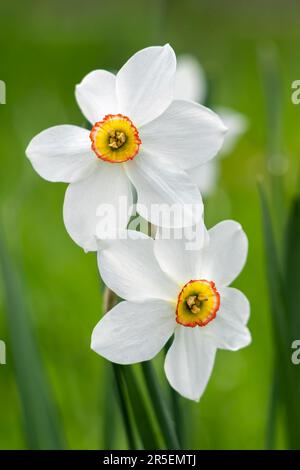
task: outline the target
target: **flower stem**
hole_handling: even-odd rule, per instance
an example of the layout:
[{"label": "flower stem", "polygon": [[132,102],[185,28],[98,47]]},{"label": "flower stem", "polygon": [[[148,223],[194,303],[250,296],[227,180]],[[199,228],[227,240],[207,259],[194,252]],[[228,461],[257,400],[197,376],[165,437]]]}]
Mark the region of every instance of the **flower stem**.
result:
[{"label": "flower stem", "polygon": [[180,449],[178,438],[176,434],[175,427],[162,395],[157,379],[154,369],[150,361],[146,361],[141,364],[144,377],[146,384],[148,388],[149,394],[156,416],[161,428],[165,442],[169,450]]}]

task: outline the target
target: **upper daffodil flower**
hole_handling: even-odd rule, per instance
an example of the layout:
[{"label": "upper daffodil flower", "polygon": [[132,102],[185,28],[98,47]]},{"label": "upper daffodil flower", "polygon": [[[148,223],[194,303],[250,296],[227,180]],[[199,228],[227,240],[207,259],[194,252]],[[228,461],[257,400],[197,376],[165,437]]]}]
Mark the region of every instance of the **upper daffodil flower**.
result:
[{"label": "upper daffodil flower", "polygon": [[171,386],[182,395],[193,400],[199,400],[207,384],[212,371],[217,348],[237,350],[248,345],[252,339],[246,326],[249,316],[249,303],[244,294],[235,288],[228,287],[241,271],[246,260],[248,244],[246,236],[239,223],[227,220],[220,223],[207,232],[204,226],[198,236],[199,250],[186,250],[186,239],[153,239],[141,234],[136,234],[135,239],[113,240],[102,242],[98,257],[99,270],[103,280],[118,296],[125,299],[109,311],[96,326],[92,334],[91,348],[112,362],[123,364],[129,364],[152,359],[163,347],[174,333],[174,340],[165,358],[165,372]]},{"label": "upper daffodil flower", "polygon": [[[71,238],[86,250],[96,250],[95,234],[100,205],[111,204],[119,214],[112,229],[122,229],[126,227],[130,214],[119,207],[120,197],[126,198],[130,207],[133,201],[132,186],[137,190],[137,212],[155,225],[160,225],[159,213],[151,211],[151,205],[180,205],[183,211],[180,224],[188,226],[196,223],[201,216],[202,204],[199,190],[188,175],[188,170],[213,158],[221,147],[226,129],[219,117],[213,112],[201,105],[181,100],[174,100],[176,61],[175,53],[168,44],[163,47],[149,47],[138,52],[129,59],[116,75],[104,70],[96,70],[88,74],[76,88],[76,99],[84,115],[91,124],[91,131],[72,125],[55,126],[42,132],[32,139],[26,151],[27,155],[36,171],[45,179],[70,183],[65,195],[64,208],[64,221]],[[201,209],[190,215],[191,207],[200,205]]]},{"label": "upper daffodil flower", "polygon": [[[175,99],[181,99],[204,103],[207,93],[207,87],[205,74],[199,62],[191,55],[178,56],[177,63],[177,67],[175,79]],[[241,135],[246,132],[248,125],[248,120],[244,115],[230,108],[224,107],[218,107],[214,109],[221,118],[228,130],[222,147],[219,152],[218,156],[225,156],[231,153]],[[193,181],[199,188],[203,196],[209,196],[215,189],[219,173],[218,157],[204,164],[201,164],[187,171]]]}]

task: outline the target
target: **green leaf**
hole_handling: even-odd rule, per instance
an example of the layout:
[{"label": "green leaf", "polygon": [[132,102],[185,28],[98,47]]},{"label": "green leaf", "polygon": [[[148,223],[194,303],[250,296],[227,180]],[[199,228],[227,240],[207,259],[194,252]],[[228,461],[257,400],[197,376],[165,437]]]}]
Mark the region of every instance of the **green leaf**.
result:
[{"label": "green leaf", "polygon": [[300,258],[300,197],[297,197],[292,203],[289,215],[286,232],[285,257],[284,269],[285,273],[284,277],[286,285],[288,308],[290,331],[290,339],[300,339]]},{"label": "green leaf", "polygon": [[131,406],[137,428],[144,448],[150,450],[159,449],[160,447],[153,423],[141,388],[137,380],[132,366],[119,366],[121,368],[126,385]]},{"label": "green leaf", "polygon": [[277,416],[277,408],[280,400],[279,389],[279,383],[278,372],[275,366],[274,368],[271,387],[270,386],[269,407],[267,420],[266,433],[266,439],[265,443],[266,449],[271,450],[275,449],[276,432]]},{"label": "green leaf", "polygon": [[272,43],[259,50],[260,62],[265,101],[266,119],[266,145],[267,167],[270,176],[273,216],[275,230],[274,237],[277,244],[281,249],[285,215],[285,198],[284,189],[283,170],[285,167],[285,160],[283,150],[283,133],[282,129],[283,125],[283,85],[277,48]]},{"label": "green leaf", "polygon": [[160,425],[164,439],[168,449],[173,450],[180,449],[179,441],[176,433],[174,421],[172,420],[168,409],[165,401],[153,367],[150,361],[142,362],[142,369],[149,394],[157,420]]},{"label": "green leaf", "polygon": [[112,364],[112,367],[114,374],[116,386],[116,390],[119,402],[120,409],[127,438],[129,450],[137,450],[138,446],[135,437],[134,430],[132,424],[129,407],[125,384],[122,375],[122,366],[116,364]]},{"label": "green leaf", "polygon": [[269,208],[264,190],[260,184],[259,188],[261,204],[266,258],[266,263],[270,302],[270,306],[272,314],[272,318],[275,352],[275,366],[278,372],[280,395],[283,401],[285,409],[287,435],[290,449],[296,449],[300,447],[300,437],[298,429],[300,418],[299,396],[297,392],[297,385],[291,359],[291,350],[288,305],[285,285],[283,280],[277,253]]},{"label": "green leaf", "polygon": [[[103,393],[103,401],[101,405],[102,415],[102,420],[100,424],[102,433],[102,445],[103,449],[114,449],[116,438],[116,428],[118,424],[117,422],[116,409],[116,401],[114,396],[112,396],[112,389],[116,386],[114,374],[112,366],[110,363],[106,363],[105,368],[103,373],[104,375],[103,380],[101,380],[101,388],[104,388]],[[133,440],[128,442],[130,451],[134,449]],[[118,390],[115,391],[118,393]]]},{"label": "green leaf", "polygon": [[[289,340],[291,345],[294,340],[300,339],[300,255],[300,196],[298,196],[292,202],[289,214],[286,231],[285,246],[284,273],[285,287],[287,295],[288,314],[289,334]],[[300,370],[299,366],[293,364],[292,369],[296,390],[299,398],[300,394]]]},{"label": "green leaf", "polygon": [[17,386],[21,401],[26,439],[30,449],[63,449],[65,446],[58,417],[56,408],[41,360],[33,332],[33,328],[30,321],[30,316],[24,293],[24,289],[19,270],[17,272],[12,263],[3,240],[0,236],[0,265],[2,273],[5,308],[9,333],[9,347],[12,352],[16,377]]},{"label": "green leaf", "polygon": [[[168,382],[167,383],[169,394],[169,400],[171,412],[171,416],[173,417],[176,434],[178,439],[180,448],[184,450],[186,443],[186,424],[191,418],[189,415],[189,408],[185,406],[184,414],[183,416],[182,404],[181,402],[182,398],[173,387],[170,386]],[[164,356],[166,357],[168,351],[172,344],[173,338],[170,338],[166,344],[164,348]]]}]

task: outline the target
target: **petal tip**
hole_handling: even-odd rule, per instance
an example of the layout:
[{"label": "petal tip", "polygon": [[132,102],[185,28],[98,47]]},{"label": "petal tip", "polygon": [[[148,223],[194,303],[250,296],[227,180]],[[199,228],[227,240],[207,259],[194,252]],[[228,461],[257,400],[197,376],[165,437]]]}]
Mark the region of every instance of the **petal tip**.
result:
[{"label": "petal tip", "polygon": [[25,150],[25,154],[28,159],[30,159],[31,149],[31,141],[26,148]]},{"label": "petal tip", "polygon": [[171,45],[169,44],[171,43],[165,43],[163,47],[165,49],[171,50],[173,53],[174,51]]}]

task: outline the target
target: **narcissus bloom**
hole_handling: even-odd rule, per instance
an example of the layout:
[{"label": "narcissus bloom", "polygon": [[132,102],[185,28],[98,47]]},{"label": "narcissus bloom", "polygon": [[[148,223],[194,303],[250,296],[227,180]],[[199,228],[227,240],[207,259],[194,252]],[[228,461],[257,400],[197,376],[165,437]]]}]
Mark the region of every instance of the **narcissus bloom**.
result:
[{"label": "narcissus bloom", "polygon": [[207,232],[204,226],[198,237],[199,247],[198,251],[186,250],[186,239],[152,239],[141,234],[136,235],[137,239],[118,240],[102,242],[98,257],[99,270],[104,281],[117,295],[126,300],[119,303],[102,318],[93,331],[91,345],[92,349],[112,362],[123,364],[129,364],[152,359],[163,347],[174,333],[174,340],[165,358],[165,372],[172,387],[185,397],[194,400],[199,400],[206,386],[212,371],[217,348],[237,350],[249,344],[252,338],[246,326],[249,316],[249,303],[243,293],[234,288],[228,287],[243,268],[247,254],[247,238],[240,225],[233,221],[223,221]]},{"label": "narcissus bloom", "polygon": [[[110,228],[121,229],[126,227],[130,214],[120,206],[120,198],[125,198],[130,207],[133,201],[132,185],[137,193],[137,210],[145,219],[160,226],[159,212],[150,210],[152,205],[179,205],[183,212],[181,220],[173,223],[186,226],[196,223],[201,216],[202,205],[199,190],[188,175],[188,170],[213,158],[221,147],[226,129],[219,117],[213,112],[203,106],[182,100],[174,100],[176,58],[173,50],[168,44],[163,47],[148,47],[132,56],[116,75],[104,70],[96,70],[88,74],[76,88],[76,99],[84,115],[91,124],[91,131],[72,125],[61,125],[45,130],[32,139],[26,153],[36,171],[45,179],[70,183],[64,200],[64,222],[71,237],[86,250],[96,250],[95,234],[101,206],[111,204],[118,215]],[[191,205],[201,209],[191,213]]]},{"label": "narcissus bloom", "polygon": [[[188,55],[178,56],[175,83],[175,98],[204,103],[207,93],[207,89],[206,78],[203,70],[199,63],[193,56]],[[214,110],[221,118],[228,130],[222,147],[219,152],[218,156],[224,156],[231,153],[239,138],[247,129],[248,125],[247,118],[242,114],[230,108],[224,107],[218,107]],[[193,182],[197,184],[203,196],[209,196],[215,188],[218,179],[219,171],[219,166],[218,157],[211,161],[191,169],[188,172]]]}]

